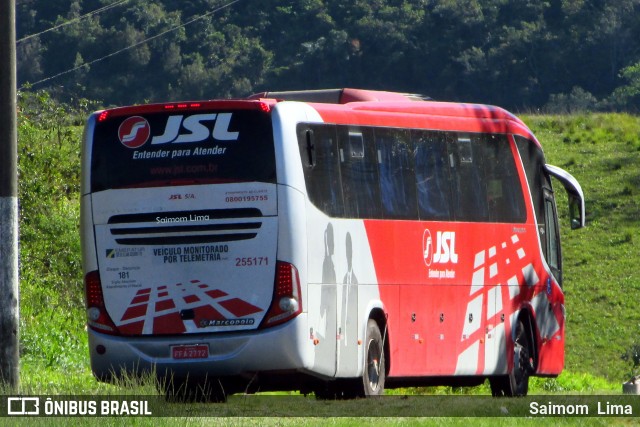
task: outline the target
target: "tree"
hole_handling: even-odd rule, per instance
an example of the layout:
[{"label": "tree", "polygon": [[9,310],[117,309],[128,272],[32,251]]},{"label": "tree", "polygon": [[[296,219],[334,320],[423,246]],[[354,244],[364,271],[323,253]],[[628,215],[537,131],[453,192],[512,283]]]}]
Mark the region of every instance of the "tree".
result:
[{"label": "tree", "polygon": [[626,67],[620,73],[621,76],[627,83],[615,89],[610,97],[610,101],[612,105],[620,109],[625,109],[637,112],[640,108],[640,62]]},{"label": "tree", "polygon": [[[125,104],[164,100],[241,96],[265,90],[309,89],[347,86],[423,93],[437,99],[490,103],[512,108],[538,108],[544,106],[552,94],[569,94],[577,86],[600,100],[614,93],[617,85],[624,85],[615,95],[625,103],[635,81],[631,71],[620,72],[640,61],[637,42],[640,38],[640,0],[351,0],[262,0],[257,8],[255,2],[237,2],[224,7],[216,0],[132,0],[88,17],[89,12],[113,4],[113,0],[73,0],[67,3],[44,0],[20,0],[18,7],[18,38],[38,33],[55,25],[70,24],[18,43],[19,84],[42,81],[35,89],[46,87],[62,100],[81,97],[103,100],[105,104]],[[67,72],[77,66],[83,66],[77,72]]]}]

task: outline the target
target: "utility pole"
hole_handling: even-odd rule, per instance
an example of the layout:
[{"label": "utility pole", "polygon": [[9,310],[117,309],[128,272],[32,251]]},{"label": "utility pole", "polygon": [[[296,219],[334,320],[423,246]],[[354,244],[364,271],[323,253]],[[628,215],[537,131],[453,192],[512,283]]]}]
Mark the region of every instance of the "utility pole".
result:
[{"label": "utility pole", "polygon": [[17,174],[17,93],[15,12],[15,0],[0,0],[0,384],[6,392],[17,392],[19,387],[19,300],[18,257],[18,207]]}]

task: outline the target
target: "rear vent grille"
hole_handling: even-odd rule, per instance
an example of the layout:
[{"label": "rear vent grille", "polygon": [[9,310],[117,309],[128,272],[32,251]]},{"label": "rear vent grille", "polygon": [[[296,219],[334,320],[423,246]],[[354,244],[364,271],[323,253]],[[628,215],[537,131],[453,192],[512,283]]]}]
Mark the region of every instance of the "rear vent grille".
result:
[{"label": "rear vent grille", "polygon": [[[124,245],[169,245],[213,243],[253,239],[257,236],[257,231],[262,226],[262,222],[255,220],[263,217],[260,209],[249,209],[231,209],[170,212],[119,215],[111,217],[107,223],[115,225],[109,229],[112,235],[117,236],[116,243]],[[124,226],[138,223],[153,223],[153,226]],[[251,218],[255,221],[247,221],[237,222],[242,218]],[[210,225],[209,221],[216,221]]]},{"label": "rear vent grille", "polygon": [[191,211],[187,212],[183,211],[177,211],[153,213],[133,214],[116,215],[109,218],[108,223],[110,224],[150,222],[158,222],[158,218],[163,219],[167,222],[177,222],[177,219],[191,216],[196,217],[206,217],[210,220],[219,219],[256,218],[263,216],[261,211],[256,208],[239,208],[237,209],[225,209],[205,210]]},{"label": "rear vent grille", "polygon": [[251,222],[249,223],[229,223],[209,225],[194,225],[178,226],[150,227],[128,228],[111,228],[111,234],[113,235],[163,233],[175,231],[180,232],[192,232],[213,231],[217,231],[257,229],[261,226],[261,222]]}]

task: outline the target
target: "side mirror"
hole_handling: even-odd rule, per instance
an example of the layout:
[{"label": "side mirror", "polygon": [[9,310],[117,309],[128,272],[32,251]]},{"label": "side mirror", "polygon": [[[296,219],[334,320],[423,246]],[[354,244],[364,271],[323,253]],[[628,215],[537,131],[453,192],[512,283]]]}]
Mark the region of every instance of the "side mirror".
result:
[{"label": "side mirror", "polygon": [[584,220],[581,215],[581,199],[577,195],[569,193],[569,213],[570,219],[571,229],[578,229],[584,227]]},{"label": "side mirror", "polygon": [[547,164],[545,167],[548,173],[555,178],[559,180],[564,187],[568,194],[569,200],[569,210],[571,225],[571,229],[577,229],[585,226],[585,205],[583,192],[579,183],[571,174],[558,167]]}]

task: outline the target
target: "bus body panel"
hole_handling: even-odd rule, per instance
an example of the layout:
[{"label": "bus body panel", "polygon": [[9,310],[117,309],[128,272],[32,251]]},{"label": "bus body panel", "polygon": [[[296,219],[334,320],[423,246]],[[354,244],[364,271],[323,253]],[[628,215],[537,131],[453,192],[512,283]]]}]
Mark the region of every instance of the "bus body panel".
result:
[{"label": "bus body panel", "polygon": [[338,377],[356,377],[362,374],[364,353],[362,343],[365,338],[365,325],[373,308],[380,305],[380,295],[369,238],[364,222],[360,220],[341,219],[337,220],[329,218],[309,203],[307,211],[310,215],[307,228],[309,239],[308,253],[309,261],[308,281],[309,293],[309,322],[316,345],[316,368],[325,375],[334,375]]},{"label": "bus body panel", "polygon": [[[511,341],[511,315],[528,301],[534,300],[539,328],[543,333],[543,342],[563,340],[564,317],[561,308],[564,302],[561,293],[548,294],[551,290],[550,279],[539,260],[536,227],[525,224],[418,223],[398,221],[392,228],[384,221],[365,221],[380,287],[381,297],[389,311],[389,333],[393,338],[392,360],[390,376],[403,377],[425,375],[487,375],[507,372],[506,349]],[[550,305],[554,311],[549,315]]]},{"label": "bus body panel", "polygon": [[95,247],[95,236],[93,230],[93,218],[91,204],[91,196],[90,185],[91,173],[90,168],[86,167],[85,162],[92,158],[93,137],[95,129],[96,118],[96,114],[92,114],[88,119],[83,132],[81,152],[82,163],[81,172],[80,223],[80,239],[82,255],[82,265],[84,274],[98,269]]},{"label": "bus body panel", "polygon": [[550,274],[543,282],[542,289],[531,301],[531,306],[535,317],[539,357],[539,363],[536,373],[540,375],[559,375],[564,368],[565,320],[564,296]]},{"label": "bus body panel", "polygon": [[[107,311],[121,332],[128,335],[154,335],[229,331],[258,328],[271,301],[277,242],[276,184],[254,183],[248,188],[246,184],[229,184],[213,186],[190,186],[102,191],[92,196],[93,213],[99,269]],[[264,215],[259,217],[234,217],[243,209],[257,209]]]},{"label": "bus body panel", "polygon": [[[261,331],[257,334],[236,333],[220,334],[199,334],[188,337],[181,336],[137,337],[116,337],[89,330],[89,344],[92,373],[98,378],[109,381],[119,377],[146,372],[153,372],[160,376],[173,375],[177,378],[199,378],[221,376],[241,376],[259,372],[274,371],[309,372],[311,356],[309,351],[306,315],[302,314],[295,319],[283,325]],[[209,356],[205,358],[185,359],[175,359],[172,355],[172,347],[203,345],[209,347]],[[101,345],[108,350],[101,354],[95,350]]]}]

